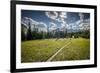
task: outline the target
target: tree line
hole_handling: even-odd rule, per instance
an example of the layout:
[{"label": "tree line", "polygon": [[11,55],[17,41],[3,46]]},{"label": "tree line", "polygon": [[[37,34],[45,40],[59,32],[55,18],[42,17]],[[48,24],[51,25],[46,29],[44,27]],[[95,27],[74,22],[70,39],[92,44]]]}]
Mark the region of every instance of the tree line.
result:
[{"label": "tree line", "polygon": [[[26,28],[22,26],[21,29],[21,39],[22,41],[29,40],[42,39],[56,38],[58,39],[61,38],[73,38],[71,37],[76,38],[82,37],[83,38],[88,38],[89,40],[90,36],[90,31],[88,30],[82,30],[75,32],[67,32],[67,30],[65,31],[60,31],[56,30],[51,32],[42,32],[44,31],[38,32],[38,30],[31,31],[33,30],[31,30],[31,26],[29,23],[29,27],[27,30]],[[25,30],[27,32],[25,35]]]}]

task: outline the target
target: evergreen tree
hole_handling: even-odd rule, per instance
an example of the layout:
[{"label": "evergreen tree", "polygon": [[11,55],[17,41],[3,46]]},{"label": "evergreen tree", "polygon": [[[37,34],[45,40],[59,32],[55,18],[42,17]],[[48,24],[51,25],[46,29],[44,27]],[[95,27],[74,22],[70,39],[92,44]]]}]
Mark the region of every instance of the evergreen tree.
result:
[{"label": "evergreen tree", "polygon": [[32,40],[33,38],[31,28],[30,22],[29,21],[29,26],[27,36],[27,40]]}]

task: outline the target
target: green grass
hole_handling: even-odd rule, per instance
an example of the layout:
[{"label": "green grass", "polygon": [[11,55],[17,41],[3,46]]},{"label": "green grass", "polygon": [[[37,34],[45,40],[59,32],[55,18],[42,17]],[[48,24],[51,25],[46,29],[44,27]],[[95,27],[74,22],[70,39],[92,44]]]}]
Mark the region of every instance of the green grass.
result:
[{"label": "green grass", "polygon": [[89,39],[85,39],[79,38],[81,39],[73,39],[71,40],[71,44],[70,45],[65,47],[52,61],[58,61],[71,60],[85,60],[90,58],[90,43]]},{"label": "green grass", "polygon": [[21,61],[22,63],[25,62],[23,63],[28,62],[43,62],[47,60],[49,58],[55,53],[62,47],[65,45],[69,44],[67,43],[71,41],[71,44],[70,45],[65,47],[62,51],[58,53],[58,55],[53,58],[52,61],[56,61],[71,60],[78,60],[89,59],[90,55],[90,44],[89,39],[86,39],[80,38],[78,39],[71,39],[73,40],[67,39],[60,39],[56,41],[56,39],[50,39],[40,40],[36,40],[26,41],[22,42],[21,47]]}]

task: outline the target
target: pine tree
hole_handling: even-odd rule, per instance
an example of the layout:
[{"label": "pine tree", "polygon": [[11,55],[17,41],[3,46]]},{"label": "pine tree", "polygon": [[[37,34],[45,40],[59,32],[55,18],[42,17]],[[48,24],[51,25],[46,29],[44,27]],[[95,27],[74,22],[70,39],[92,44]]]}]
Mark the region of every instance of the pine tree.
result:
[{"label": "pine tree", "polygon": [[27,40],[32,40],[33,38],[31,29],[31,25],[29,21],[29,24],[28,32],[27,36]]}]

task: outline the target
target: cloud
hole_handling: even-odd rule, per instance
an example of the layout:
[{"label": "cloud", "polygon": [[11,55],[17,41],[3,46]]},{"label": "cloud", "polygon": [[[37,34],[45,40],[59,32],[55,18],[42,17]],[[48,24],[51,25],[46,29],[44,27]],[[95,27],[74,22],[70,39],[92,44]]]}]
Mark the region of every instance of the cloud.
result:
[{"label": "cloud", "polygon": [[61,28],[67,28],[67,25],[69,24],[63,23],[61,23]]},{"label": "cloud", "polygon": [[31,19],[33,18],[24,17],[24,19],[23,17],[21,23],[27,24],[27,26],[30,22],[31,25],[42,25],[47,28],[47,25],[43,22],[39,22],[35,20]]},{"label": "cloud", "polygon": [[85,19],[84,22],[89,23],[90,23],[90,19],[88,18],[89,19]]},{"label": "cloud", "polygon": [[57,27],[57,25],[55,23],[51,22],[50,21],[50,25],[49,30],[51,31],[56,29]]},{"label": "cloud", "polygon": [[77,25],[78,25],[82,22],[79,20],[75,22],[76,24]]},{"label": "cloud", "polygon": [[23,23],[27,25],[30,23],[32,25],[36,25],[40,23],[38,22],[37,21],[32,19],[33,18],[24,17],[21,19],[21,23]]},{"label": "cloud", "polygon": [[27,17],[23,17],[21,20],[21,24],[25,24],[23,25],[27,26],[29,22],[29,18]]},{"label": "cloud", "polygon": [[40,23],[38,21],[34,20],[31,18],[29,18],[31,26],[32,25],[38,25]]},{"label": "cloud", "polygon": [[39,22],[31,18],[25,17],[24,16],[21,20],[22,25],[23,23],[28,29],[29,27],[29,22],[31,26],[32,31],[34,27],[34,26],[38,26],[38,28],[42,28],[46,30],[43,31],[47,31],[47,25],[43,22]]},{"label": "cloud", "polygon": [[81,13],[79,13],[80,20],[83,21],[84,17],[85,16]]},{"label": "cloud", "polygon": [[82,26],[81,29],[84,30],[89,30],[90,28],[90,19],[85,19],[83,23],[80,25]]},{"label": "cloud", "polygon": [[60,12],[60,16],[59,14],[61,24],[61,28],[66,28],[66,24],[67,25],[65,20],[67,17],[67,12]]},{"label": "cloud", "polygon": [[43,29],[40,29],[40,31],[44,31],[47,32],[47,25],[43,22],[39,22],[39,26]]},{"label": "cloud", "polygon": [[46,16],[51,19],[54,20],[56,20],[57,16],[58,18],[58,13],[54,11],[48,11],[50,12],[45,12]]},{"label": "cloud", "polygon": [[45,15],[49,18],[53,19],[54,20],[58,20],[56,21],[61,22],[62,17],[63,19],[67,18],[67,12],[59,12],[59,13],[55,11],[47,11],[49,12],[45,12]]},{"label": "cloud", "polygon": [[89,30],[90,28],[90,19],[84,19],[83,21],[81,20],[76,21],[75,23],[77,27],[77,29],[84,30]]},{"label": "cloud", "polygon": [[67,18],[67,12],[60,12],[60,18]]},{"label": "cloud", "polygon": [[39,24],[46,28],[47,28],[47,26],[44,22],[40,22]]},{"label": "cloud", "polygon": [[89,30],[90,28],[90,19],[89,18],[87,19],[82,20],[84,21],[80,20],[76,21],[76,22],[68,24],[67,29],[80,30]]},{"label": "cloud", "polygon": [[55,23],[51,22],[50,21],[51,27],[57,27]]},{"label": "cloud", "polygon": [[59,12],[59,16],[56,20],[59,22],[67,22],[65,20],[67,17],[67,12]]},{"label": "cloud", "polygon": [[[65,28],[67,24],[66,23],[65,19],[67,18],[67,12],[61,12],[52,11],[48,12],[45,12],[46,16],[51,19],[60,23],[61,23],[61,28]],[[52,28],[54,28],[55,25],[57,28],[57,24],[51,23],[53,26]]]},{"label": "cloud", "polygon": [[[55,21],[59,21],[57,20],[58,16],[58,13],[54,11],[48,11],[50,12],[45,12],[46,16],[51,19]],[[53,23],[55,22],[50,22],[49,25],[49,31],[52,31],[56,29],[57,28],[57,24]]]},{"label": "cloud", "polygon": [[67,17],[67,12],[60,12],[59,17],[57,20],[59,21],[57,22],[61,22],[61,29],[66,28],[67,24],[66,25],[66,20],[65,20]]}]

